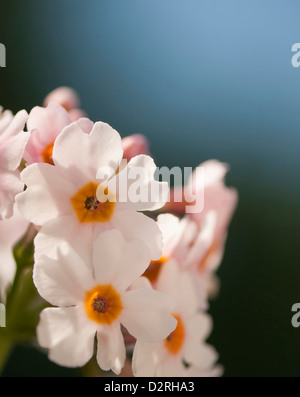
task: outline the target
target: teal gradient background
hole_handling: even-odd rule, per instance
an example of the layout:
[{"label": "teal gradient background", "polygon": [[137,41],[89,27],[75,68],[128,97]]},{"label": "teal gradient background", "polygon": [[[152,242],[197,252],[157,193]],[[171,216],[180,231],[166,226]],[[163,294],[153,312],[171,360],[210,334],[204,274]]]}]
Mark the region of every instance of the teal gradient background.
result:
[{"label": "teal gradient background", "polygon": [[[0,40],[7,48],[7,68],[0,68],[0,105],[15,111],[24,108],[29,111],[34,105],[40,105],[48,92],[60,85],[69,85],[78,91],[84,108],[92,120],[108,122],[124,136],[134,133],[144,133],[150,141],[150,148],[158,166],[194,167],[211,157],[229,163],[231,168],[226,182],[239,190],[239,205],[230,228],[225,256],[218,274],[221,280],[221,289],[217,300],[213,301],[209,310],[214,320],[214,329],[210,339],[220,354],[220,362],[225,366],[225,376],[300,376],[300,329],[294,329],[291,324],[293,303],[300,302],[300,258],[299,249],[300,213],[300,154],[299,113],[300,95],[300,69],[291,67],[292,45],[300,40],[300,3],[295,0],[278,1],[190,0],[42,0],[2,0],[0,8]],[[4,374],[11,376],[29,376],[76,375],[77,371],[63,369],[49,362],[44,354],[32,347],[18,346],[8,364]]]}]

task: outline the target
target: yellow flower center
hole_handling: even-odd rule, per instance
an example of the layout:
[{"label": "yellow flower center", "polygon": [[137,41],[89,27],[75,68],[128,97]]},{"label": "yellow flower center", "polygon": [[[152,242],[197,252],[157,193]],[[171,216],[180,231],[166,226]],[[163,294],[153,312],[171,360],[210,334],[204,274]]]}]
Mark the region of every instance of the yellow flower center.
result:
[{"label": "yellow flower center", "polygon": [[[71,199],[72,204],[79,221],[82,223],[86,223],[107,222],[111,218],[114,211],[115,203],[115,198],[113,194],[109,192],[107,188],[104,187],[93,182],[90,182],[78,191]],[[106,198],[106,201],[100,203],[97,198],[97,193]]]},{"label": "yellow flower center", "polygon": [[162,256],[160,259],[155,261],[151,261],[148,267],[144,273],[143,276],[147,277],[148,278],[150,282],[156,282],[158,278],[160,272],[163,265],[168,259],[167,257]]},{"label": "yellow flower center", "polygon": [[110,324],[119,317],[123,307],[122,306],[121,297],[114,288],[114,287],[108,284],[109,285],[98,285],[94,288],[86,293],[84,304],[86,312],[88,318],[100,324]]},{"label": "yellow flower center", "polygon": [[175,330],[164,340],[164,344],[169,353],[173,355],[176,355],[181,349],[184,341],[185,335],[184,325],[182,320],[180,316],[176,314],[173,314],[173,316],[177,321],[177,326]]},{"label": "yellow flower center", "polygon": [[54,165],[52,156],[53,150],[54,142],[53,142],[46,146],[42,153],[42,157],[44,162],[49,164]]}]

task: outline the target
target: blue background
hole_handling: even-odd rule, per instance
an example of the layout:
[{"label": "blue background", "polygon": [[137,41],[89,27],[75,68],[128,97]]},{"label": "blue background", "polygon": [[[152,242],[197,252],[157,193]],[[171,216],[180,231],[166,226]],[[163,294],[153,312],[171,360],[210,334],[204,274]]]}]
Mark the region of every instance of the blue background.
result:
[{"label": "blue background", "polygon": [[[225,367],[227,376],[300,376],[300,330],[291,326],[291,306],[300,300],[299,210],[300,194],[299,178],[300,164],[299,111],[300,89],[300,70],[291,66],[291,46],[300,40],[300,3],[295,0],[255,0],[249,1],[225,0],[59,0],[12,0],[1,2],[0,27],[0,41],[7,47],[7,69],[0,69],[0,104],[15,111],[40,104],[48,92],[60,85],[70,85],[80,93],[82,105],[93,121],[107,121],[124,136],[134,133],[144,133],[150,141],[150,148],[158,166],[196,166],[204,160],[215,158],[230,163],[231,170],[226,181],[238,189],[240,197],[239,205],[230,229],[226,252],[219,274],[222,283],[219,297],[210,307],[215,327],[210,339],[220,353],[220,361]],[[27,347],[18,347],[7,367],[7,374],[59,374],[67,371],[49,363],[43,355]],[[31,362],[26,368],[18,366],[19,356]]]}]

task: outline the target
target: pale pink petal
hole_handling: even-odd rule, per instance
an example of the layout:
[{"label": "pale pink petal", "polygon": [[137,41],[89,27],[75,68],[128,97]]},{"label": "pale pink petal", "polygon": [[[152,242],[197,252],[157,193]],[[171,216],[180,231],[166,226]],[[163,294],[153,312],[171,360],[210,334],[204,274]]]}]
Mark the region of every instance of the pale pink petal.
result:
[{"label": "pale pink petal", "polygon": [[69,110],[69,115],[72,122],[75,121],[79,120],[81,118],[86,117],[86,112],[81,109],[78,109],[77,108]]},{"label": "pale pink petal", "polygon": [[199,224],[202,222],[205,216],[209,211],[213,210],[217,212],[217,219],[216,234],[216,239],[222,238],[223,234],[227,232],[228,227],[236,207],[238,199],[238,195],[236,190],[232,188],[229,188],[224,185],[220,184],[215,184],[217,185],[212,185],[205,188],[204,201],[204,208],[202,212],[190,214],[191,218]]},{"label": "pale pink petal", "polygon": [[122,139],[122,143],[123,151],[124,151],[123,158],[129,160],[134,157],[141,154],[149,154],[149,145],[148,141],[146,137],[140,134],[133,134]]},{"label": "pale pink petal", "polygon": [[22,110],[16,114],[4,131],[0,134],[0,168],[7,170],[12,171],[16,170],[20,164],[24,153],[25,147],[29,138],[29,134],[23,131],[28,115],[26,111]]},{"label": "pale pink petal", "polygon": [[130,160],[127,166],[123,169],[114,177],[108,182],[108,189],[116,195],[119,209],[133,209],[138,211],[155,210],[160,208],[164,205],[168,198],[169,189],[167,183],[154,180],[154,174],[156,170],[156,166],[152,158],[146,155],[138,155]]},{"label": "pale pink petal", "polygon": [[166,351],[160,343],[144,343],[138,340],[135,345],[133,353],[132,361],[132,365],[133,373],[135,377],[153,377],[157,376],[156,372],[157,364],[162,361],[166,358]]},{"label": "pale pink petal", "polygon": [[208,251],[211,247],[214,241],[215,237],[218,218],[217,217],[217,213],[214,211],[209,211],[206,215],[202,222],[199,226],[198,233],[195,237],[195,239],[187,254],[183,263],[183,267],[187,268],[190,267],[198,267],[200,263],[205,257]]},{"label": "pale pink petal", "polygon": [[165,263],[160,272],[158,280],[157,279],[156,289],[169,295],[176,303],[176,312],[183,313],[187,316],[193,314],[197,311],[199,306],[197,294],[195,289],[195,285],[192,277],[189,272],[180,270],[179,265],[174,261],[170,260]]},{"label": "pale pink petal", "polygon": [[173,301],[166,295],[156,291],[148,289],[135,290],[124,293],[122,297],[123,310],[120,316],[120,321],[127,329],[129,333],[137,339],[149,343],[160,341],[167,337],[176,327],[177,322],[174,317],[170,314],[174,306]]},{"label": "pale pink petal", "polygon": [[161,232],[159,228],[154,220],[141,213],[133,211],[127,211],[123,210],[121,211],[116,211],[111,221],[112,227],[117,229],[121,231],[126,241],[130,241],[135,240],[145,243],[148,247],[150,254],[152,260],[157,260],[161,257],[162,251],[162,236]]},{"label": "pale pink petal", "polygon": [[66,179],[61,176],[56,167],[50,165],[45,163],[36,163],[29,166],[22,171],[21,176],[22,181],[27,185],[27,190],[19,195],[16,199],[20,210],[26,219],[37,225],[42,225],[48,221],[61,216],[67,215],[74,212],[70,199],[76,193],[76,188]]},{"label": "pale pink petal", "polygon": [[171,378],[176,377],[185,377],[189,375],[186,373],[186,369],[181,359],[181,356],[177,356],[173,357],[172,356],[168,356],[165,360],[161,362],[157,365],[156,374],[157,377],[166,377]]},{"label": "pale pink petal", "polygon": [[31,134],[24,153],[24,158],[26,162],[26,166],[37,162],[44,162],[43,153],[47,145],[44,141],[44,139],[43,134],[39,131],[41,130],[32,130],[27,134]]},{"label": "pale pink petal", "polygon": [[152,287],[151,283],[147,277],[141,276],[143,277],[140,277],[135,281],[131,284],[130,289],[131,290],[137,290],[146,288],[152,289]]},{"label": "pale pink petal", "polygon": [[86,291],[92,288],[94,285],[92,273],[88,266],[73,249],[69,246],[67,250],[63,255],[59,249],[58,249],[56,261],[46,256],[41,257],[35,264],[33,272],[33,277],[34,283],[40,295],[47,301],[56,306],[69,306],[78,304],[84,300]]},{"label": "pale pink petal", "polygon": [[28,114],[25,110],[21,110],[11,119],[9,124],[6,123],[6,127],[4,131],[1,132],[0,139],[0,145],[4,141],[14,136],[18,136],[18,135],[23,129],[28,118]]},{"label": "pale pink petal", "polygon": [[39,260],[44,254],[54,259],[57,259],[57,246],[64,250],[67,244],[70,244],[86,264],[92,264],[93,232],[93,225],[88,223],[86,224],[79,223],[73,215],[59,217],[47,222],[41,228],[35,239],[35,261]]},{"label": "pale pink petal", "polygon": [[93,128],[94,124],[91,120],[85,117],[82,117],[77,120],[76,119],[76,123],[85,133],[90,134]]},{"label": "pale pink petal", "polygon": [[[109,169],[111,176],[120,163],[123,154],[120,135],[111,127],[107,124],[100,122],[95,123],[93,129],[89,135],[81,129],[79,125],[75,122],[65,128],[55,141],[53,152],[53,159],[54,163],[64,175],[72,178],[73,182],[80,186],[92,181],[97,181],[99,169],[104,170]],[[105,176],[108,176],[106,171]]]},{"label": "pale pink petal", "polygon": [[172,252],[172,248],[169,246],[172,245],[172,240],[174,240],[174,236],[178,233],[176,233],[178,229],[179,223],[179,218],[171,214],[160,214],[157,218],[157,223],[162,233],[164,249],[163,248],[164,254]]},{"label": "pale pink petal", "polygon": [[197,224],[186,217],[182,218],[179,222],[179,219],[170,214],[160,214],[157,219],[158,224],[163,234],[164,244],[163,255],[167,257],[171,257],[177,260],[180,265],[184,263],[192,246],[197,235],[198,229]]},{"label": "pale pink petal", "polygon": [[13,213],[13,207],[15,202],[15,198],[17,194],[23,192],[24,185],[21,181],[19,171],[9,172],[5,172],[0,169],[0,187],[1,185],[0,192],[0,219],[10,218]]},{"label": "pale pink petal", "polygon": [[111,370],[118,376],[124,366],[126,355],[125,345],[123,336],[121,332],[120,325],[117,321],[110,326],[108,327],[103,327],[102,330],[97,332],[98,345],[97,350],[97,361],[101,369],[106,371]]},{"label": "pale pink petal", "polygon": [[38,341],[41,346],[49,349],[49,359],[58,364],[65,367],[80,367],[87,363],[93,355],[94,345],[94,339],[96,331],[95,326],[86,320],[83,312],[77,307],[71,307],[69,308],[48,308],[43,310],[40,316],[40,321],[37,330],[37,335]]},{"label": "pale pink petal", "polygon": [[150,262],[150,255],[147,247],[139,241],[132,241],[126,243],[120,231],[118,230],[112,230],[102,233],[95,241],[93,251],[93,261],[95,280],[100,284],[113,284],[119,292],[125,290],[131,285],[131,283],[144,273]]},{"label": "pale pink petal", "polygon": [[41,107],[37,106],[31,110],[27,123],[27,127],[29,131],[36,129],[40,131],[40,137],[42,142],[46,145],[53,143],[56,138],[59,134],[65,127],[71,123],[71,120],[67,112],[63,107],[56,103],[49,103],[46,108]]},{"label": "pale pink petal", "polygon": [[213,328],[211,316],[206,313],[202,312],[199,312],[190,317],[188,322],[187,323],[188,340],[192,341],[192,343],[197,342],[201,342],[205,340],[210,334]]},{"label": "pale pink petal", "polygon": [[69,111],[76,108],[80,106],[80,101],[78,95],[75,90],[69,87],[63,86],[55,89],[48,94],[44,100],[44,106],[47,106],[50,102],[54,102],[65,108],[65,109]]},{"label": "pale pink petal", "polygon": [[193,343],[185,347],[184,358],[188,364],[194,365],[198,368],[203,369],[208,369],[212,367],[218,359],[218,355],[215,349],[211,346],[207,344],[199,344]]},{"label": "pale pink petal", "polygon": [[[207,186],[215,184],[222,183],[229,169],[229,168],[228,164],[220,162],[221,161],[215,160],[209,160],[205,162],[204,162],[198,166],[198,168],[202,167],[204,170],[204,180],[205,186]],[[196,172],[194,171],[190,178],[188,184],[192,185],[194,190],[196,190],[198,180],[197,182],[196,178],[195,180]]]}]

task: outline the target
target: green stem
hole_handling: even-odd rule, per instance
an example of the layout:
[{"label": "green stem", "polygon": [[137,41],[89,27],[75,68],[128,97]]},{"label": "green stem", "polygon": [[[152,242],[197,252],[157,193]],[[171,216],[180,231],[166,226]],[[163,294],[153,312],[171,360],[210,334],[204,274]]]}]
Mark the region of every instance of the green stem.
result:
[{"label": "green stem", "polygon": [[1,334],[3,329],[1,329],[0,332],[0,375],[2,374],[7,361],[11,353],[14,346],[14,344],[12,340],[8,338],[4,338]]}]

